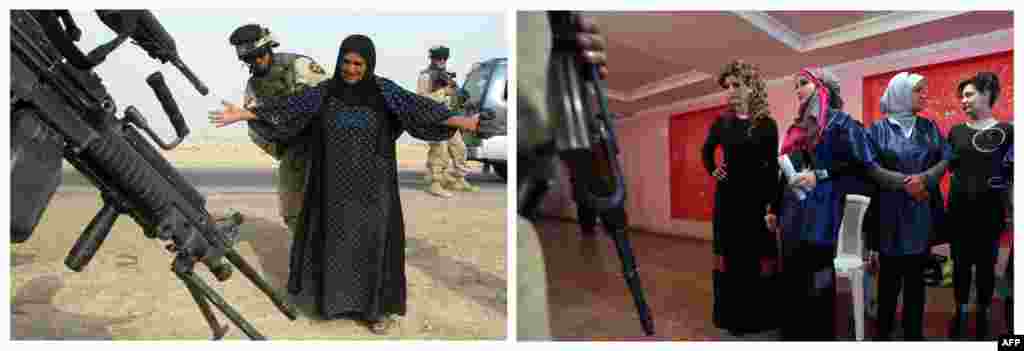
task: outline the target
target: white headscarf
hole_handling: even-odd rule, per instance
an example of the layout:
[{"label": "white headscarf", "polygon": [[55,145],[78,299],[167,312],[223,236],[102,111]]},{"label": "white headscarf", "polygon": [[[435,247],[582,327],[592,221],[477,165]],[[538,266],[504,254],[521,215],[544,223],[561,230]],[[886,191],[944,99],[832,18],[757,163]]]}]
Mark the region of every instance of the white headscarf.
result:
[{"label": "white headscarf", "polygon": [[917,83],[925,78],[921,75],[902,72],[895,76],[889,81],[888,86],[883,95],[880,102],[881,112],[892,122],[900,126],[905,136],[908,138],[912,135],[913,128],[917,117],[913,114],[913,90]]}]

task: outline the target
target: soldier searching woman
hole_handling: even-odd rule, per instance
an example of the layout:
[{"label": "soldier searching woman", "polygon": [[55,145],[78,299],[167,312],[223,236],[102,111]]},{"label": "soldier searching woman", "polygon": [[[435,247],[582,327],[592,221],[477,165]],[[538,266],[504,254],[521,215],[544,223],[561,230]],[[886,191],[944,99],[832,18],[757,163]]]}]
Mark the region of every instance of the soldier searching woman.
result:
[{"label": "soldier searching woman", "polygon": [[481,122],[479,115],[461,116],[451,112],[442,104],[404,89],[389,79],[375,75],[376,53],[371,39],[363,35],[351,35],[342,42],[333,76],[317,85],[286,96],[262,98],[258,106],[243,108],[225,101],[222,110],[210,112],[210,121],[220,128],[242,120],[269,142],[285,143],[306,137],[311,148],[309,179],[302,191],[305,195],[299,227],[292,246],[288,290],[293,295],[314,296],[318,312],[326,319],[347,318],[361,320],[373,333],[386,334],[406,312],[405,231],[397,177],[396,140],[404,131],[421,140],[437,141],[450,139],[457,129],[478,130]]},{"label": "soldier searching woman", "polygon": [[[229,41],[236,49],[238,59],[247,64],[251,75],[246,83],[245,94],[242,107],[251,108],[259,104],[261,98],[291,94],[316,85],[328,77],[324,69],[310,57],[291,53],[274,53],[273,49],[280,45],[272,36],[270,30],[257,24],[247,24],[236,29],[229,37]],[[264,139],[251,128],[248,133],[252,141],[265,152],[279,162],[279,166],[275,168],[275,180],[279,197],[280,213],[291,234],[295,236],[302,206],[304,184],[306,177],[306,161],[309,157],[308,138],[295,138],[289,143],[272,143]]]}]

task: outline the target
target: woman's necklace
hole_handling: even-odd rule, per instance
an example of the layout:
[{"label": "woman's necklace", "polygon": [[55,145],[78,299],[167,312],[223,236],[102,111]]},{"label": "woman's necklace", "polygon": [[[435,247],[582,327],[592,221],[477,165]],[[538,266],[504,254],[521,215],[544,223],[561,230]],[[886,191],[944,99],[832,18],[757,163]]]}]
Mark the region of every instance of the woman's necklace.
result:
[{"label": "woman's necklace", "polygon": [[968,127],[977,130],[971,139],[972,145],[977,151],[984,153],[990,153],[996,151],[1002,146],[1006,139],[1006,133],[1000,128],[994,128],[999,124],[992,117],[977,121],[974,123],[967,122]]},{"label": "woman's necklace", "polygon": [[993,127],[998,124],[994,117],[990,117],[980,120],[973,121],[968,120],[965,124],[969,127],[976,130],[983,131]]}]

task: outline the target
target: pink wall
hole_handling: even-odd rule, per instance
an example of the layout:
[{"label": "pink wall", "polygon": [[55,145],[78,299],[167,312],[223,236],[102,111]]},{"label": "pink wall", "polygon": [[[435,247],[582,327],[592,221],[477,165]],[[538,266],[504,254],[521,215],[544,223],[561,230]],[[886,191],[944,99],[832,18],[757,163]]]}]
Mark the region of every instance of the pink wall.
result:
[{"label": "pink wall", "polygon": [[[711,239],[711,224],[705,221],[691,221],[671,218],[668,127],[670,116],[723,104],[725,99],[720,93],[654,108],[623,118],[618,124],[619,142],[623,150],[625,171],[628,181],[628,211],[631,227],[647,231],[707,239]],[[863,77],[901,69],[956,60],[1013,49],[1013,29],[986,34],[827,67],[837,75],[841,82],[842,95],[846,104],[844,110],[861,120]],[[768,94],[772,115],[779,122],[781,132],[790,126],[797,109],[797,102],[793,92],[791,76],[768,82]],[[542,206],[544,213],[569,218],[575,218],[575,208],[566,189],[552,189]],[[562,184],[568,184],[564,174]],[[749,58],[756,65],[756,58]]]}]

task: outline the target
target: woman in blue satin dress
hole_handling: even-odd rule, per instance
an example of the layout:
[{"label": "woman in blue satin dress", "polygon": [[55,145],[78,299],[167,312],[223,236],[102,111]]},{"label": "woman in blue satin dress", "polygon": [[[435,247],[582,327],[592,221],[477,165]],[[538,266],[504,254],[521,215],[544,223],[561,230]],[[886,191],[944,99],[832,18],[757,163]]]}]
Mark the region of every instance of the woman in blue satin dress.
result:
[{"label": "woman in blue satin dress", "polygon": [[903,339],[910,341],[923,341],[923,321],[925,302],[924,269],[929,257],[930,241],[936,237],[935,232],[944,217],[944,208],[939,183],[951,157],[951,149],[935,122],[919,115],[926,105],[927,94],[925,77],[903,71],[892,78],[881,99],[881,110],[885,115],[877,120],[868,130],[875,156],[875,178],[879,190],[874,201],[878,208],[879,293],[878,328],[877,340],[889,340],[893,329],[898,298],[902,289],[903,301]]},{"label": "woman in blue satin dress", "polygon": [[[873,159],[868,138],[863,127],[847,113],[841,110],[843,106],[838,78],[825,69],[812,67],[801,70],[796,76],[796,93],[801,102],[798,116],[785,134],[780,153],[791,159],[798,173],[791,179],[784,179],[779,186],[779,195],[771,206],[772,210],[766,219],[773,228],[777,217],[781,231],[782,261],[781,279],[785,308],[783,313],[799,313],[799,317],[783,317],[782,340],[835,340],[834,302],[835,298],[835,271],[833,265],[839,228],[842,217],[842,202],[850,183],[859,179]],[[802,189],[804,196],[797,196],[796,188]]]}]

